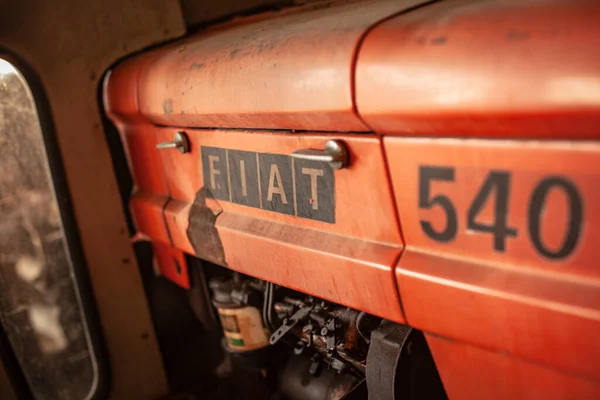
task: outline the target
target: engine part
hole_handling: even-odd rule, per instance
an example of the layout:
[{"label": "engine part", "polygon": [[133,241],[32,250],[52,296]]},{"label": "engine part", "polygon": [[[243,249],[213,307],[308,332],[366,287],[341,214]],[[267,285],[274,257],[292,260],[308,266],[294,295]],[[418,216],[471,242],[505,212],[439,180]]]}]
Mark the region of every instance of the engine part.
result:
[{"label": "engine part", "polygon": [[[270,340],[272,344],[278,342],[288,333],[293,334],[297,339],[295,353],[300,355],[306,351],[318,353],[328,366],[336,370],[341,371],[350,369],[359,376],[364,376],[366,355],[368,347],[366,339],[370,331],[378,326],[382,319],[368,315],[359,311],[318,300],[307,296],[302,300],[291,297],[284,297],[282,301],[275,303],[273,307],[279,319],[283,320],[283,324],[271,335]],[[358,331],[360,326],[362,332]]]},{"label": "engine part", "polygon": [[234,273],[227,272],[224,277],[210,279],[209,285],[212,292],[212,302],[220,318],[224,336],[224,347],[234,363],[243,368],[259,368],[271,387],[288,400],[323,400],[368,398],[364,394],[368,391],[369,400],[417,399],[440,400],[447,398],[423,335],[407,325],[399,325],[363,312],[325,301],[272,284]]},{"label": "engine part", "polygon": [[355,387],[360,381],[357,377],[348,373],[339,373],[332,369],[328,369],[325,364],[321,363],[317,360],[298,355],[291,358],[286,364],[280,377],[280,390],[285,397],[290,400],[336,400],[341,399]]},{"label": "engine part", "polygon": [[288,332],[302,320],[308,316],[312,310],[312,306],[308,306],[300,308],[290,319],[284,320],[284,324],[279,327],[271,336],[269,340],[270,344],[275,344]]},{"label": "engine part", "polygon": [[245,352],[259,349],[267,347],[269,344],[267,333],[262,321],[262,317],[259,309],[252,305],[255,294],[251,287],[249,281],[241,281],[237,275],[232,279],[217,279],[211,280],[210,285],[213,292],[213,304],[217,310],[227,344],[226,349],[237,352]]}]

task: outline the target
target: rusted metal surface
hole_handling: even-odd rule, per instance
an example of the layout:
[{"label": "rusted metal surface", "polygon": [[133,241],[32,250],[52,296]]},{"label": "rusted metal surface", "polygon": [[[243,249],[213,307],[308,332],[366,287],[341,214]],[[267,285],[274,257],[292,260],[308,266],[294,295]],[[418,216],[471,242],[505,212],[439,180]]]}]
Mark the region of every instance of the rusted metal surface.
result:
[{"label": "rusted metal surface", "polygon": [[[212,194],[213,199],[206,195],[206,205],[217,210],[278,222],[283,225],[294,225],[393,246],[400,246],[400,236],[389,186],[380,140],[372,135],[333,134],[307,133],[293,135],[260,131],[187,129],[186,133],[190,139],[191,151],[187,154],[181,154],[175,150],[155,150],[161,157],[173,203],[181,201],[189,205],[193,203],[199,189],[205,186]],[[221,199],[217,194],[219,182],[225,187],[230,180],[232,196],[236,190],[234,186],[237,175],[233,173],[233,162],[229,164],[229,175],[226,157],[220,157],[214,165],[214,183],[210,180],[209,170],[202,162],[203,149],[219,149],[223,155],[242,150],[251,153],[254,160],[258,157],[260,167],[291,162],[290,154],[297,149],[312,148],[320,150],[329,139],[342,140],[350,153],[350,163],[348,167],[331,173],[335,183],[326,181],[324,176],[320,177],[317,186],[319,207],[324,206],[329,190],[335,195],[334,221],[325,221],[307,217],[299,218],[293,210],[293,203],[310,205],[312,188],[299,188],[300,182],[294,183],[296,176],[287,176],[280,165],[280,180],[270,180],[274,187],[280,182],[286,190],[292,193],[285,200],[290,209],[285,212],[273,211],[268,205],[269,168],[264,175],[262,168],[250,175],[250,163],[246,164],[246,182],[248,193],[260,187],[264,203],[253,206],[242,201],[237,202],[229,198],[230,192],[224,192]],[[172,137],[173,129],[163,127],[158,134],[159,140]],[[325,171],[328,166],[323,163],[317,165]],[[256,175],[258,171],[261,178],[259,183]],[[297,191],[296,196],[292,195],[294,187]]]},{"label": "rusted metal surface", "polygon": [[[182,154],[173,149],[159,151],[172,198],[165,208],[165,218],[175,247],[238,271],[399,322],[403,319],[390,269],[401,251],[401,242],[386,173],[381,146],[378,138],[364,135],[282,134],[254,131],[196,130],[188,129],[186,133],[191,143],[190,153]],[[292,160],[289,154],[298,148],[321,148],[328,139],[343,140],[350,154],[349,167],[331,173],[335,183],[327,183],[321,175],[317,183],[317,193],[311,194],[310,184],[302,192],[298,175],[285,175],[284,165]],[[264,203],[251,205],[230,200],[236,187],[233,160],[226,155],[240,150],[253,154],[250,160],[261,159],[259,169],[250,174],[250,161],[246,164],[247,191],[260,189]],[[318,200],[318,207],[325,207],[329,189],[335,198],[333,213],[335,223],[310,218],[299,218],[296,214],[301,208],[293,206]],[[283,186],[287,212],[275,212],[267,206],[269,185],[274,190]],[[218,150],[211,166],[202,162],[203,149]],[[280,165],[280,181],[269,180],[268,165]],[[159,140],[172,137],[173,129],[163,128],[158,135]],[[265,178],[257,182],[256,173]],[[358,187],[355,182],[365,182]],[[320,168],[328,168],[326,162]],[[301,197],[305,191],[308,198]]]},{"label": "rusted metal surface", "polygon": [[[596,83],[600,62],[597,51],[598,3],[586,0],[541,2],[447,0],[421,7],[377,25],[390,6],[398,12],[418,2],[396,4],[373,2],[358,10],[358,3],[279,14],[281,18],[259,17],[210,29],[193,38],[141,56],[114,70],[116,75],[135,69],[139,89],[116,84],[111,95],[140,100],[137,107],[122,106],[127,127],[137,121],[156,141],[171,141],[176,126],[185,127],[191,143],[189,154],[146,148],[144,157],[159,157],[171,198],[163,211],[173,247],[250,275],[399,322],[405,321],[399,298],[410,326],[455,340],[458,353],[432,345],[449,397],[493,397],[492,387],[501,397],[534,398],[541,393],[553,399],[570,392],[583,399],[597,396],[600,349],[594,336],[600,325],[598,275],[594,268],[593,245],[598,241],[595,172],[600,168],[596,143],[419,139],[365,135],[370,127],[376,134],[433,136],[566,139],[598,138],[599,113]],[[287,157],[298,149],[321,149],[328,139],[342,139],[350,151],[350,166],[333,172],[322,168],[313,175],[320,188],[335,189],[326,202],[311,195],[297,196],[299,172]],[[486,373],[489,386],[471,390],[477,370],[488,368],[501,374],[514,367],[526,380],[511,372],[501,386]],[[325,204],[334,204],[334,214],[312,212]],[[350,129],[362,134],[318,134],[311,131],[341,131]],[[529,379],[552,379],[549,387],[529,383]],[[265,156],[281,169],[263,168]],[[255,130],[217,130],[213,127],[251,128]],[[238,176],[258,176],[250,185]],[[289,131],[267,132],[259,128],[285,128]],[[360,48],[356,49],[367,27],[371,28]],[[355,98],[351,88],[356,61]],[[309,193],[312,184],[307,180],[303,189]],[[368,127],[353,112],[354,105]],[[480,352],[477,345],[497,352]],[[406,250],[398,261],[405,240]]]},{"label": "rusted metal surface", "polygon": [[382,19],[423,2],[418,0],[374,0],[376,1],[327,3],[279,13],[271,13],[269,17],[252,19],[209,29],[180,42],[140,57],[154,57],[140,74],[139,89],[139,110],[155,124],[188,127],[274,128],[337,131],[363,131],[368,130],[355,114],[353,100],[353,79],[354,57],[361,38],[368,28]]},{"label": "rusted metal surface", "polygon": [[[400,252],[401,242],[389,189],[379,140],[371,137],[364,140],[350,137],[350,168],[334,173],[336,184],[323,179],[308,160],[297,173],[315,173],[304,185],[308,195],[300,198],[293,192],[282,192],[282,202],[263,209],[262,201],[256,198],[245,206],[214,195],[215,188],[207,190],[206,172],[200,166],[201,146],[225,147],[242,152],[258,152],[286,158],[294,150],[323,148],[326,141],[337,137],[298,135],[296,139],[288,140],[285,135],[271,137],[265,132],[186,131],[191,143],[190,153],[184,155],[150,148],[150,144],[171,141],[174,131],[154,128],[154,124],[177,126],[218,126],[365,131],[364,127],[353,111],[352,74],[356,49],[366,29],[380,20],[415,5],[420,2],[373,1],[329,3],[239,20],[209,29],[185,41],[137,57],[120,65],[106,81],[105,102],[128,147],[136,146],[138,154],[128,153],[132,169],[154,182],[141,182],[131,204],[139,231],[156,241],[165,241],[164,231],[157,212],[161,197],[168,193],[170,199],[163,209],[170,242],[178,249],[219,264],[398,321],[403,320],[393,280],[389,280],[391,268]],[[309,195],[318,183],[334,195],[319,198]],[[372,276],[373,287],[362,300],[357,286],[369,281]],[[159,171],[150,174],[159,165],[167,176],[168,188],[163,188]],[[368,189],[354,187],[354,181],[369,181]],[[340,205],[332,212],[316,212],[320,208],[331,208],[335,201]],[[351,204],[362,205],[358,217]],[[252,192],[260,182],[253,182],[248,186]],[[353,282],[349,284],[336,280],[349,278]],[[319,266],[332,263],[332,267],[324,269]]]},{"label": "rusted metal surface", "polygon": [[551,2],[507,0],[451,0],[429,5],[383,23],[367,35],[360,50],[356,71],[356,97],[358,113],[376,132],[402,135],[527,137],[600,138],[598,127],[600,120],[600,85],[598,78],[600,55],[598,51],[600,32],[600,3],[593,0],[555,0]]}]

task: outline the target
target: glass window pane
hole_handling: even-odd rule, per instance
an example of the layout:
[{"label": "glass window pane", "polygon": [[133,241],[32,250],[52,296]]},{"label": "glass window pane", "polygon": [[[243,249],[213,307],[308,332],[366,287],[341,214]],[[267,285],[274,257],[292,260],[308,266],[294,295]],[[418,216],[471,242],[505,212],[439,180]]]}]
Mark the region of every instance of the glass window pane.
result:
[{"label": "glass window pane", "polygon": [[97,364],[82,308],[51,175],[44,140],[34,102],[29,87],[21,74],[10,63],[0,60],[0,320],[15,354],[36,398],[41,399],[85,399],[93,395],[97,381]]}]

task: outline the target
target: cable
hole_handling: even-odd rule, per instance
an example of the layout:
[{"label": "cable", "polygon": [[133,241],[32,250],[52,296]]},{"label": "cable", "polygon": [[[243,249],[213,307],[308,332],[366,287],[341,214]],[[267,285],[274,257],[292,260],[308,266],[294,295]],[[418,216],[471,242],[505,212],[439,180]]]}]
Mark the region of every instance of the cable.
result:
[{"label": "cable", "polygon": [[360,325],[363,320],[368,314],[364,312],[360,312],[356,320],[356,328],[361,337],[362,337],[368,345],[370,342],[370,334],[365,334],[365,332],[361,331],[361,329]]},{"label": "cable", "polygon": [[273,283],[268,283],[269,287],[269,307],[267,311],[268,319],[268,321],[273,330],[276,330],[275,324],[273,322],[273,317],[272,313],[273,309],[274,285]]},{"label": "cable", "polygon": [[267,318],[268,314],[269,304],[269,282],[266,282],[266,284],[264,292],[263,308],[262,313],[263,323],[265,327],[271,331],[272,331],[272,327],[271,327]]}]

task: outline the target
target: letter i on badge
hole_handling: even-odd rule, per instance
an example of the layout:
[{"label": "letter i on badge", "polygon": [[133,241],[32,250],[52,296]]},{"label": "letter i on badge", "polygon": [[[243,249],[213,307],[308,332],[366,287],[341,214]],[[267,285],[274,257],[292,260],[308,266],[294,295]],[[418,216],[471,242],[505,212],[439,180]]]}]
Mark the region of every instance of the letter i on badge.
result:
[{"label": "letter i on badge", "polygon": [[236,150],[228,150],[229,171],[231,188],[231,198],[232,202],[243,205],[260,208],[260,197],[258,181],[257,158],[256,153]]},{"label": "letter i on badge", "polygon": [[335,223],[335,176],[332,168],[328,163],[310,160],[294,159],[287,155],[250,152],[201,146],[201,152],[204,184],[215,199],[230,201],[238,204],[329,223]]}]

